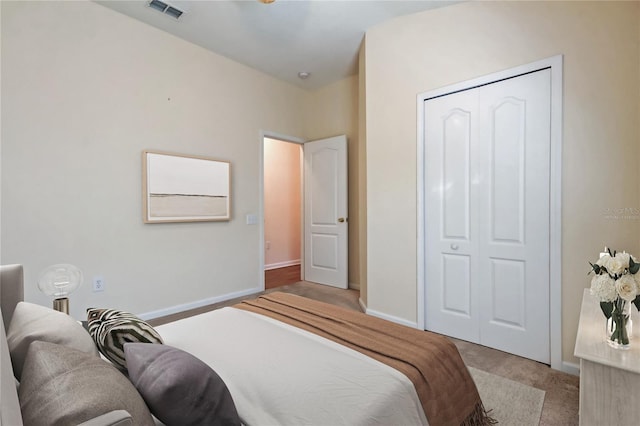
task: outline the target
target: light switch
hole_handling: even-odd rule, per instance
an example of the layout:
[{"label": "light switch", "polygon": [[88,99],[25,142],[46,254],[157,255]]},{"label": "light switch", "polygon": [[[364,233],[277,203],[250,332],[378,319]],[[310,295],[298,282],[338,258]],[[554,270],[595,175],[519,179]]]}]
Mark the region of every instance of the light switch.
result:
[{"label": "light switch", "polygon": [[257,215],[253,214],[247,214],[246,217],[246,224],[249,225],[253,225],[257,224]]}]

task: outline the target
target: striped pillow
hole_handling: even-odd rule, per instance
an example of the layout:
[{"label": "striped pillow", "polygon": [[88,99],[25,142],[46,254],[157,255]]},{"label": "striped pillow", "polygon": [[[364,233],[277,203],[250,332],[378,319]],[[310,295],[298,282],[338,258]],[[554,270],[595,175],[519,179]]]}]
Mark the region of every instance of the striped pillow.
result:
[{"label": "striped pillow", "polygon": [[130,313],[118,310],[108,309],[89,308],[87,311],[87,320],[89,332],[101,353],[117,367],[122,370],[126,370],[126,364],[124,350],[124,343],[153,343],[162,344],[163,342],[161,337],[151,325]]}]

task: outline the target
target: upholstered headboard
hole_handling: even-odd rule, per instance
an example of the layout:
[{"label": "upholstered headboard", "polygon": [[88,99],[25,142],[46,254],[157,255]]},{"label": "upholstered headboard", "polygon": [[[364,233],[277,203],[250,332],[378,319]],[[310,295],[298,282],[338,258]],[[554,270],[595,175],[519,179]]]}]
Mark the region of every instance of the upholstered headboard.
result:
[{"label": "upholstered headboard", "polygon": [[23,272],[23,267],[19,264],[14,264],[12,265],[4,265],[0,266],[0,309],[2,312],[2,317],[5,327],[8,327],[15,308],[18,302],[23,301],[24,295]]},{"label": "upholstered headboard", "polygon": [[0,309],[2,312],[0,319],[0,370],[1,374],[0,391],[0,426],[8,426],[23,425],[16,389],[11,360],[8,348],[5,331],[8,326],[16,306],[18,302],[23,300],[23,272],[22,265],[8,265],[4,266],[0,266]]}]

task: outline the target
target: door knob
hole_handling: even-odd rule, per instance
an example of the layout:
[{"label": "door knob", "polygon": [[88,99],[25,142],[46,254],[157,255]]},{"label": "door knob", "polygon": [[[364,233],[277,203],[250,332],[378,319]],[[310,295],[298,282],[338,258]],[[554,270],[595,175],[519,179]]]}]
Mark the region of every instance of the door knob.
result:
[{"label": "door knob", "polygon": [[338,222],[342,223],[348,220],[348,219],[341,217],[339,219],[338,217]]},{"label": "door knob", "polygon": [[452,250],[458,250],[459,246],[456,244],[451,244],[451,246],[450,246]]}]

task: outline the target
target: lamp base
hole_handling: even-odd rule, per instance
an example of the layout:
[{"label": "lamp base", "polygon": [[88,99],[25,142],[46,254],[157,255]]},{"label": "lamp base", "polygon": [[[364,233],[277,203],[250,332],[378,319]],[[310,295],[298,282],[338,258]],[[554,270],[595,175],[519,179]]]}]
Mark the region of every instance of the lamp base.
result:
[{"label": "lamp base", "polygon": [[53,300],[53,309],[64,313],[67,314],[69,313],[69,299],[65,297],[66,298],[58,298]]}]

